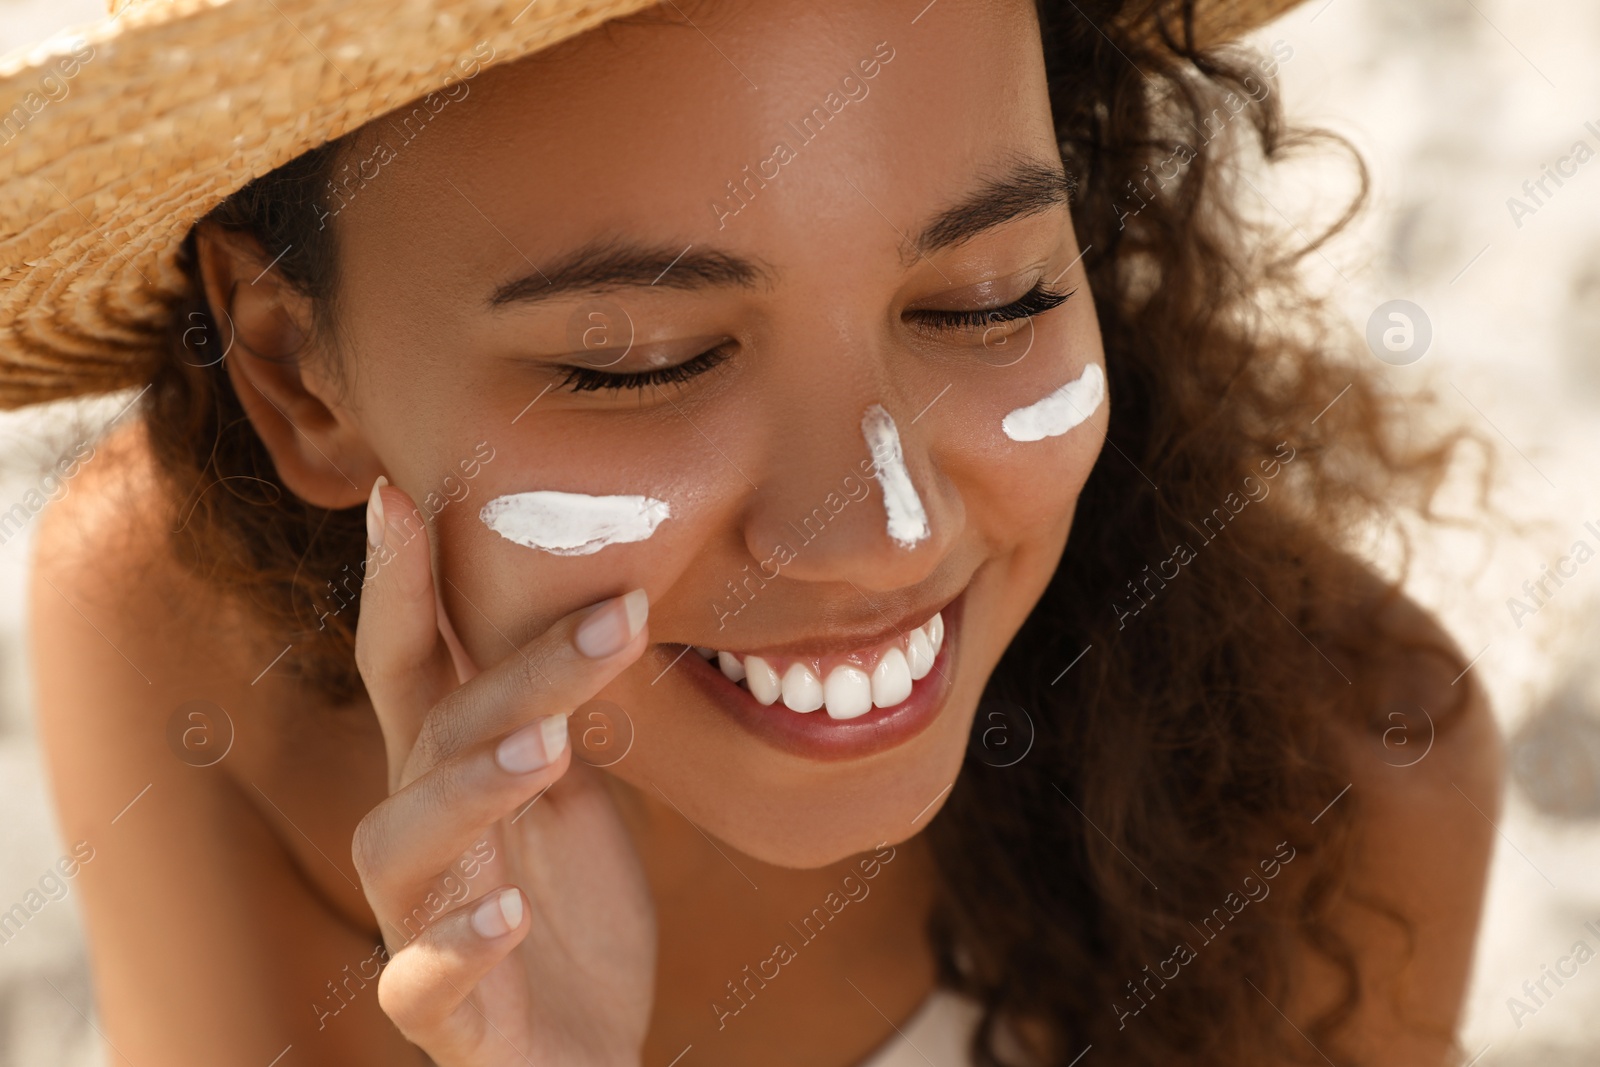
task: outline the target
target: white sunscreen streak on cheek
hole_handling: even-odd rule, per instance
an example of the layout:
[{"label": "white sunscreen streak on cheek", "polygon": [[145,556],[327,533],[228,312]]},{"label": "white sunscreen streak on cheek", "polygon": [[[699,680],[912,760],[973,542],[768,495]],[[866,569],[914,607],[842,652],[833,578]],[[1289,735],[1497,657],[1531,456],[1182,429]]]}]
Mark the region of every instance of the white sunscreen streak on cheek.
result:
[{"label": "white sunscreen streak on cheek", "polygon": [[486,503],[479,513],[483,522],[502,537],[524,546],[557,555],[568,556],[587,555],[613,544],[636,542],[650,538],[660,523],[671,516],[668,502],[638,495],[595,496],[557,491],[534,491],[501,496]]},{"label": "white sunscreen streak on cheek", "polygon": [[874,475],[882,490],[887,517],[887,533],[900,547],[910,548],[929,535],[929,526],[927,517],[905,464],[897,428],[891,416],[881,405],[873,405],[866,410],[862,422],[863,433],[874,461]]},{"label": "white sunscreen streak on cheek", "polygon": [[1063,434],[1085,421],[1099,408],[1105,397],[1105,376],[1100,364],[1090,363],[1076,380],[1067,383],[1036,403],[1012,411],[1002,420],[1002,428],[1008,437],[1017,442],[1030,442]]}]

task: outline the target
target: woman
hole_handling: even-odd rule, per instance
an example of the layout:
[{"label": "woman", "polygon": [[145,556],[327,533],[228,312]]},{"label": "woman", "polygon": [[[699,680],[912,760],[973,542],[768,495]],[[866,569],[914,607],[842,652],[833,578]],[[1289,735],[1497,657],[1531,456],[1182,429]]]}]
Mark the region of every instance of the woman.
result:
[{"label": "woman", "polygon": [[[18,182],[73,177],[82,221],[41,199],[7,246],[10,402],[132,385],[146,390],[43,521],[32,610],[41,720],[66,835],[94,845],[81,876],[104,1032],[130,1062],[542,1064],[1178,1063],[1447,1063],[1471,956],[1500,778],[1497,735],[1463,657],[1425,614],[1349,555],[1363,522],[1427,503],[1454,442],[1402,447],[1381,390],[1293,279],[1296,260],[1229,200],[1227,158],[1245,145],[1285,154],[1273,56],[1219,47],[1264,14],[1082,3],[528,5],[402,9],[233,4],[180,18],[130,10],[117,64],[158,31],[172,37],[139,68],[188,102],[135,142],[103,115],[79,140],[128,150],[18,148]],[[119,179],[140,169],[166,152],[170,185]],[[90,210],[142,212],[143,226],[110,226]],[[85,62],[82,95],[117,82]]]}]

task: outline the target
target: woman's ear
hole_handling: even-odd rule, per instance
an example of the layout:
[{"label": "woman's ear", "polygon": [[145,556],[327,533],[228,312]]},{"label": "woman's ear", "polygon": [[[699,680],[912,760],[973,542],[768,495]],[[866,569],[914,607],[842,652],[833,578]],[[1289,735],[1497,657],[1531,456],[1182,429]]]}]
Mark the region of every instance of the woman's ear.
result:
[{"label": "woman's ear", "polygon": [[248,417],[271,456],[280,479],[289,490],[312,505],[336,510],[364,503],[373,480],[384,471],[339,394],[337,383],[327,370],[336,355],[317,334],[311,301],[276,270],[276,259],[254,239],[206,223],[195,233],[200,276],[222,337],[227,373]]}]

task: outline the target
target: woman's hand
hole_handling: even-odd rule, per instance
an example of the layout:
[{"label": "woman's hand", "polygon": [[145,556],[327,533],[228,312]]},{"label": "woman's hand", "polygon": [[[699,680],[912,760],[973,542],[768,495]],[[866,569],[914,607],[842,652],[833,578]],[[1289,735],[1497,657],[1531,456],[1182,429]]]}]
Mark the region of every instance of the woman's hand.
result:
[{"label": "woman's hand", "polygon": [[[637,1065],[651,1008],[656,945],[653,904],[636,852],[596,769],[571,760],[565,717],[640,656],[647,644],[645,595],[642,589],[572,614],[480,674],[456,640],[435,592],[427,534],[409,496],[380,479],[369,507],[369,558],[356,641],[357,664],[379,719],[387,747],[390,796],[359,823],[353,845],[356,867],[391,954],[377,986],[379,1003],[403,1034],[442,1067]],[[451,909],[447,891],[472,867],[467,901]]]}]

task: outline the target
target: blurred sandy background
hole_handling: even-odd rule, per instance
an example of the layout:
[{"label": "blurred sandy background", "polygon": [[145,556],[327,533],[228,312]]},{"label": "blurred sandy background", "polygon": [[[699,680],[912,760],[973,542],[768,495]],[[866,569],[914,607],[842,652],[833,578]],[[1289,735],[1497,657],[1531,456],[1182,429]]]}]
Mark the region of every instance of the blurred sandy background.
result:
[{"label": "blurred sandy background", "polygon": [[[1280,39],[1294,48],[1280,75],[1291,118],[1334,128],[1355,142],[1372,168],[1376,201],[1362,222],[1315,263],[1317,278],[1361,327],[1386,300],[1408,299],[1432,322],[1433,345],[1417,363],[1385,370],[1399,387],[1432,384],[1450,414],[1471,421],[1500,447],[1505,472],[1498,510],[1531,526],[1528,536],[1486,544],[1472,536],[1438,536],[1417,562],[1414,589],[1449,625],[1487,686],[1512,746],[1513,781],[1504,814],[1463,1038],[1474,1067],[1555,1067],[1600,1062],[1600,962],[1582,967],[1536,1006],[1521,989],[1581,940],[1600,950],[1584,922],[1600,923],[1600,691],[1600,559],[1578,568],[1535,615],[1517,622],[1506,603],[1581,538],[1600,548],[1583,523],[1600,524],[1600,481],[1592,461],[1600,441],[1600,162],[1588,162],[1536,204],[1522,189],[1581,142],[1600,152],[1600,6],[1559,0],[1533,8],[1506,0],[1310,0],[1255,37],[1263,48]],[[71,892],[44,908],[0,949],[0,1067],[99,1064],[81,927]],[[33,732],[24,657],[23,595],[32,524],[0,546],[0,912],[22,900],[72,847],[57,837]],[[0,416],[0,512],[19,500],[84,432],[122,406],[113,401],[83,410]],[[95,0],[0,0],[0,53],[101,14]],[[1344,187],[1342,163],[1337,159],[1297,168],[1259,189],[1261,211],[1295,217],[1302,205],[1328,204]],[[1517,222],[1506,202],[1513,196],[1536,208]],[[1515,1013],[1512,996],[1534,1010]]]}]

